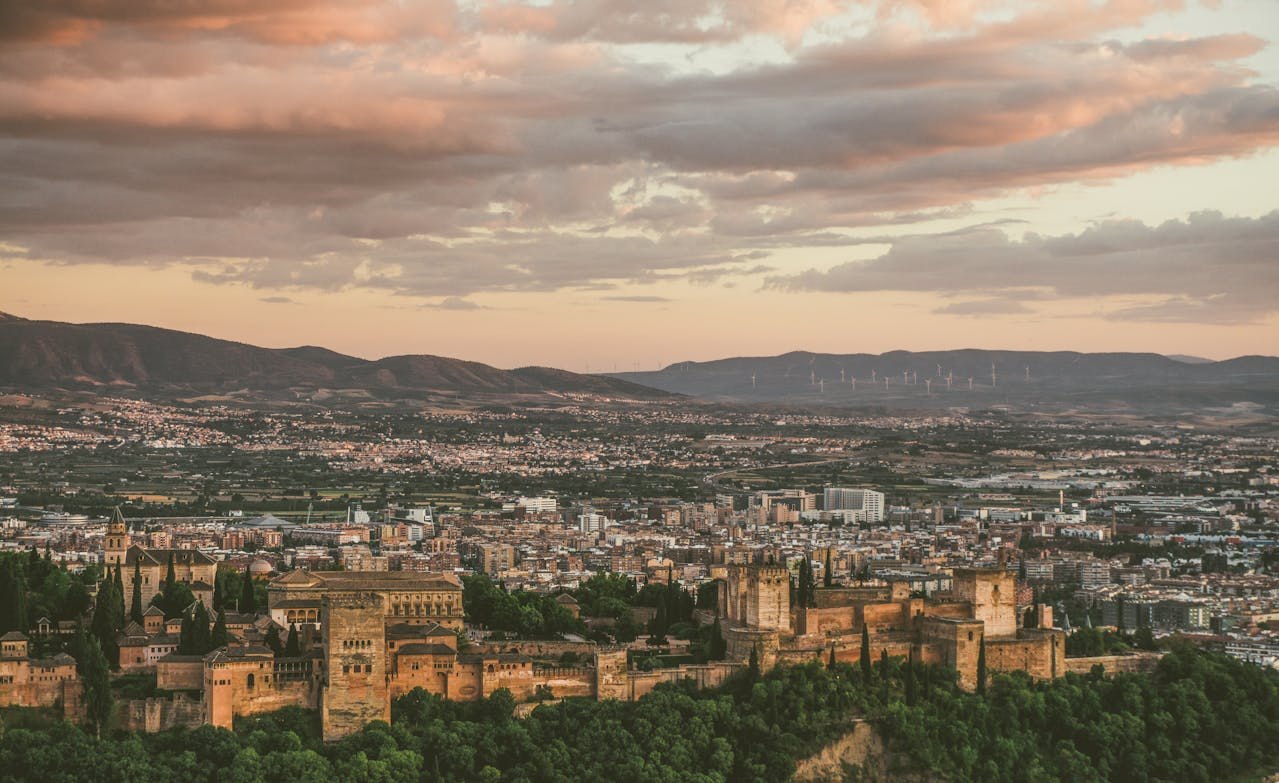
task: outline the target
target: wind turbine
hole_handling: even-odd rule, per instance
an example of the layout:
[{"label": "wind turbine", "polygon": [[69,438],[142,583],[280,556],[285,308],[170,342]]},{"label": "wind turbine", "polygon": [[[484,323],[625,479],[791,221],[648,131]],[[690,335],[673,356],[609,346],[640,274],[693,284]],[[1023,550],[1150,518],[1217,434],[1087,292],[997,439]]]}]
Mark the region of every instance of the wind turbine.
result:
[{"label": "wind turbine", "polygon": [[926,394],[931,395],[931,379],[925,379],[926,389]]},{"label": "wind turbine", "polygon": [[917,371],[912,371],[912,385],[917,385],[918,381],[918,375]]},{"label": "wind turbine", "polygon": [[952,375],[948,374],[945,379],[947,390],[950,392],[952,383]]},{"label": "wind turbine", "polygon": [[824,395],[824,377],[823,379],[819,379],[818,383],[819,387],[819,393]]},{"label": "wind turbine", "polygon": [[854,376],[851,380],[852,391],[856,391],[856,379]]},{"label": "wind turbine", "polygon": [[1030,380],[1030,370],[1029,366],[1025,366],[1025,379],[1028,383]]},{"label": "wind turbine", "polygon": [[940,364],[936,364],[937,373],[937,377],[941,377],[942,375],[942,368]]},{"label": "wind turbine", "polygon": [[903,371],[903,385],[906,385],[908,382],[908,377],[909,371]]},{"label": "wind turbine", "polygon": [[876,370],[872,369],[872,384],[873,384],[877,383],[876,376]]},{"label": "wind turbine", "polygon": [[841,384],[845,383],[845,368],[841,368]]},{"label": "wind turbine", "polygon": [[997,377],[995,364],[996,363],[992,362],[991,367],[991,372],[992,388],[995,388],[997,385]]},{"label": "wind turbine", "polygon": [[810,370],[810,385],[815,385],[816,381],[815,370]]},{"label": "wind turbine", "polygon": [[756,374],[754,371],[751,376],[751,381],[753,390],[755,387],[756,389]]},{"label": "wind turbine", "polygon": [[973,391],[973,380],[974,380],[971,376],[968,380],[968,387],[969,391]]}]

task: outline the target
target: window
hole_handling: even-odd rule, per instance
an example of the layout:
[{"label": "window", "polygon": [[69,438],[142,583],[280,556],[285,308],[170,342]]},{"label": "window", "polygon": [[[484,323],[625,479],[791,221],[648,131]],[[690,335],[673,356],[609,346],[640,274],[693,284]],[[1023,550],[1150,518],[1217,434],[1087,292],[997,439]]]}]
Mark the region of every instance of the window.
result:
[{"label": "window", "polygon": [[344,665],[343,668],[343,673],[346,674],[350,673],[350,666],[348,665]]},{"label": "window", "polygon": [[255,676],[253,673],[249,673],[246,680],[247,687],[249,690],[253,690],[255,686]]}]

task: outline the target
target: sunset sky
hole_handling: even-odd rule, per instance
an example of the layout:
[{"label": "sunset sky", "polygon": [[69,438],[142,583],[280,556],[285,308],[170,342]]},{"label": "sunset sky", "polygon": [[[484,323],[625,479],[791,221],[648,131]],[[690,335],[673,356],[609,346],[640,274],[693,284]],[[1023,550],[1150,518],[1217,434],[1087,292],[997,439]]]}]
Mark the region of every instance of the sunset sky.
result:
[{"label": "sunset sky", "polygon": [[1279,352],[1279,7],[1277,0],[935,0],[714,2],[710,0],[178,0],[0,0],[0,310],[32,319],[141,322],[271,346],[317,344],[365,357],[428,352],[508,366],[543,363],[580,371],[647,369],[678,361],[797,350],[848,352],[967,347],[1154,351],[1219,357]]}]

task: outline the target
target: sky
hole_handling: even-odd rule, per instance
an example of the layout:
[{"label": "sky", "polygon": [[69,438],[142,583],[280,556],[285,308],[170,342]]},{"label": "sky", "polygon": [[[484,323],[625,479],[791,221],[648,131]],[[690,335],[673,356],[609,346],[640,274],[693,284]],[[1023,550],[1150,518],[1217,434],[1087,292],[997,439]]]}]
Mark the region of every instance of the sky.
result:
[{"label": "sky", "polygon": [[509,367],[540,363],[578,371],[651,369],[675,362],[801,350],[836,352],[981,348],[1182,353],[1214,358],[1279,353],[1279,5],[1275,0],[742,0],[42,0],[0,0],[0,310],[31,319],[146,323],[274,347],[314,344],[365,357],[427,352]]}]

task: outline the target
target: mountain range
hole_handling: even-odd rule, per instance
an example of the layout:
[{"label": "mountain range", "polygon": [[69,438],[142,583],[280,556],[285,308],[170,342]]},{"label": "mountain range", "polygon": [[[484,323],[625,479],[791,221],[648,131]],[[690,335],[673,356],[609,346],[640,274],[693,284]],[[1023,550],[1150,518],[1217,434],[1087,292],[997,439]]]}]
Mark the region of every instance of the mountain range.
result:
[{"label": "mountain range", "polygon": [[670,398],[670,393],[603,376],[578,374],[547,367],[524,367],[507,371],[476,362],[429,355],[406,355],[367,360],[312,346],[272,349],[156,327],[115,323],[78,324],[31,320],[0,313],[0,387],[23,389],[111,389],[169,396],[196,394],[235,394],[242,397],[322,397],[326,399],[364,395],[380,399],[471,396],[552,395],[586,394],[604,397],[645,400]]},{"label": "mountain range", "polygon": [[617,373],[613,376],[643,385],[709,400],[757,403],[825,404],[841,406],[928,407],[991,407],[1006,405],[1023,408],[1040,406],[1175,411],[1211,406],[1263,408],[1279,414],[1279,357],[1246,356],[1220,361],[1146,353],[1096,353],[1013,351],[968,349],[924,352],[894,351],[881,354],[832,354],[797,351],[777,356],[731,358],[673,364],[658,371]]},{"label": "mountain range", "polygon": [[1180,414],[1219,410],[1244,415],[1279,416],[1279,357],[1245,356],[1222,361],[1147,353],[1092,353],[982,350],[832,354],[797,351],[779,355],[676,363],[658,371],[587,375],[542,366],[502,370],[481,363],[430,355],[407,355],[368,360],[313,346],[271,349],[158,327],[115,323],[79,324],[32,320],[0,313],[0,388],[28,391],[51,389],[104,391],[167,398],[220,395],[246,400],[303,400],[325,403],[408,400],[460,403],[580,395],[619,400],[658,400],[688,397],[727,403],[893,409],[980,408],[1119,410]]}]

